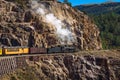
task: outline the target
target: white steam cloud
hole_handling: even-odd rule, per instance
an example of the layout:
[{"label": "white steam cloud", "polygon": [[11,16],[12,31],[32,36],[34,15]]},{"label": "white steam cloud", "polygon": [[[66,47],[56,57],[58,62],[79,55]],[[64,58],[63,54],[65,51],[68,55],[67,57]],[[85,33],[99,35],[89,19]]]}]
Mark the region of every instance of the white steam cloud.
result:
[{"label": "white steam cloud", "polygon": [[44,5],[39,3],[36,1],[32,1],[31,6],[34,11],[38,14],[42,16],[44,16],[45,19],[47,23],[49,23],[53,25],[56,29],[56,33],[58,37],[59,39],[60,37],[61,42],[60,40],[61,44],[63,44],[67,42],[68,43],[75,42],[75,38],[73,37],[73,33],[69,30],[66,28],[62,28],[65,27],[65,24],[60,20],[56,17],[55,16],[53,13],[49,13],[49,10],[45,8],[45,6]]},{"label": "white steam cloud", "polygon": [[56,27],[57,31],[57,33],[63,35],[63,36],[67,36],[68,35],[72,33],[67,29],[62,28],[63,24],[64,25],[61,21],[62,20],[57,19],[54,15],[55,14],[50,13],[52,14],[47,14],[46,17],[47,22],[52,24]]},{"label": "white steam cloud", "polygon": [[41,8],[39,7],[36,11],[37,14],[40,14],[40,12],[43,16],[45,13],[45,11]]}]

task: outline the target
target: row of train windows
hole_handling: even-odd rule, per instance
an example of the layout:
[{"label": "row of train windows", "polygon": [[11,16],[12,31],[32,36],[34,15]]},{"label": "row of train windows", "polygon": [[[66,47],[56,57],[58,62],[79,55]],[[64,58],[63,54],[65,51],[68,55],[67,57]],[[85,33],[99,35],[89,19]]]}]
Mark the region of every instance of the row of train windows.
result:
[{"label": "row of train windows", "polygon": [[12,51],[18,52],[20,50],[16,48],[17,49],[7,49],[7,52],[14,52]]}]

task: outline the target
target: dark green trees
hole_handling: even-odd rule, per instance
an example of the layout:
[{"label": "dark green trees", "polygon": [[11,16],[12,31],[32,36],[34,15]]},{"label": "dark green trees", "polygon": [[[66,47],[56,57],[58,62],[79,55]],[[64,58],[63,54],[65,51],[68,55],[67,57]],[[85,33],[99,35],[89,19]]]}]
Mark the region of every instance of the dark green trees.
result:
[{"label": "dark green trees", "polygon": [[64,0],[64,3],[68,3],[68,0]]},{"label": "dark green trees", "polygon": [[64,0],[63,2],[71,6],[73,5],[67,0]]},{"label": "dark green trees", "polygon": [[100,29],[101,33],[100,35],[102,39],[103,47],[103,48],[107,49],[114,48],[120,48],[120,15],[115,13],[116,12],[110,12],[112,13],[108,13],[99,15],[92,15],[93,18],[94,16],[94,20],[97,25]]}]

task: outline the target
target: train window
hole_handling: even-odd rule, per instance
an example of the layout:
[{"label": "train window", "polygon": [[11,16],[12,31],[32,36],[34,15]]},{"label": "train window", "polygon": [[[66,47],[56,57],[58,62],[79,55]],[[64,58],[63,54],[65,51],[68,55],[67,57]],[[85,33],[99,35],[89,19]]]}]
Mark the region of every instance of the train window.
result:
[{"label": "train window", "polygon": [[7,52],[19,51],[19,48],[14,48],[12,49],[7,49]]}]

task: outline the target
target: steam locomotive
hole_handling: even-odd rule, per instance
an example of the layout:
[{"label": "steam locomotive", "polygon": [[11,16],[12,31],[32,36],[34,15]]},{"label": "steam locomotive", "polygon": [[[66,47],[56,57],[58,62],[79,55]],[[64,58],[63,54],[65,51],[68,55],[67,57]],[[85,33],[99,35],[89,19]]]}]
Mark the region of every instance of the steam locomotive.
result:
[{"label": "steam locomotive", "polygon": [[0,48],[0,54],[1,56],[8,55],[18,55],[31,54],[45,54],[58,53],[72,53],[78,51],[76,48],[76,47],[69,45],[63,45],[61,46],[56,46],[48,48],[44,48],[34,47],[6,47]]}]

